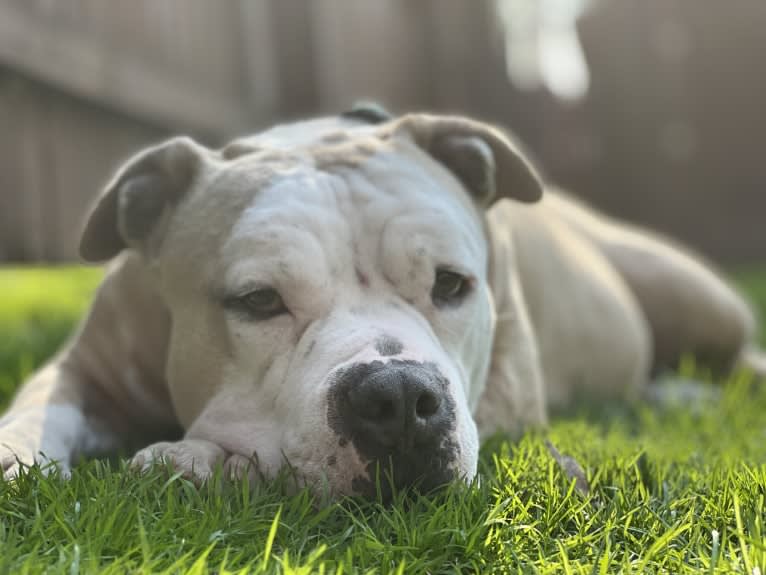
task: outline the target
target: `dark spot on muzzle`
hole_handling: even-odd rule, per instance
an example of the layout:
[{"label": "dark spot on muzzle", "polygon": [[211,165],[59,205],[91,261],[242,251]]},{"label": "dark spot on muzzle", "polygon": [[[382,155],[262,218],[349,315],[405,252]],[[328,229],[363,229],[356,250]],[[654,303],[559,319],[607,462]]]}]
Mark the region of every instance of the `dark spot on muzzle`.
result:
[{"label": "dark spot on muzzle", "polygon": [[385,335],[378,338],[375,343],[375,349],[380,355],[386,357],[400,354],[403,349],[403,345],[398,339]]},{"label": "dark spot on muzzle", "polygon": [[369,278],[362,270],[357,267],[355,271],[358,283],[363,287],[369,287],[370,283]]},{"label": "dark spot on muzzle", "polygon": [[412,486],[424,492],[453,480],[453,472],[450,468],[456,459],[459,448],[453,437],[456,425],[455,404],[449,392],[448,381],[440,372],[435,364],[395,359],[385,363],[381,361],[354,364],[337,372],[334,377],[328,395],[327,420],[332,430],[342,439],[348,438],[362,458],[368,461],[366,468],[367,477],[358,477],[352,482],[354,491],[366,496],[375,497],[379,489],[382,496],[387,499],[394,490]]}]

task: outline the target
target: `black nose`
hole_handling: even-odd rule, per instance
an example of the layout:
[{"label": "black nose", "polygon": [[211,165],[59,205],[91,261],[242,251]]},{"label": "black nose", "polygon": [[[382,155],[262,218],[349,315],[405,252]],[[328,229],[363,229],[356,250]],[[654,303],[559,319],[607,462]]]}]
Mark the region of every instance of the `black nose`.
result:
[{"label": "black nose", "polygon": [[328,396],[328,423],[337,434],[341,445],[350,440],[357,451],[367,463],[367,478],[356,478],[354,489],[360,493],[375,496],[377,478],[385,479],[388,484],[379,486],[389,494],[392,488],[413,485],[426,490],[450,481],[459,448],[453,436],[456,425],[455,404],[449,393],[448,381],[434,364],[393,359],[386,362],[376,361],[352,365],[338,373]]},{"label": "black nose", "polygon": [[419,369],[392,366],[369,374],[348,389],[348,411],[346,415],[352,435],[385,450],[395,450],[408,451],[421,445],[433,443],[445,430],[444,390],[437,379]]}]

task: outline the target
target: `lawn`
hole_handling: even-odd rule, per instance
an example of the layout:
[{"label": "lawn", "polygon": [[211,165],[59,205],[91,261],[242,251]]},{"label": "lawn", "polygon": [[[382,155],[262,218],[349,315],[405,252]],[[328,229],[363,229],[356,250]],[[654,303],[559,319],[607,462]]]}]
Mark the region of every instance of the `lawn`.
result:
[{"label": "lawn", "polygon": [[[500,572],[582,573],[709,572],[766,573],[766,385],[758,385],[746,374],[735,374],[726,382],[720,401],[698,405],[661,408],[617,405],[584,408],[556,419],[545,433],[530,433],[515,442],[499,436],[482,447],[481,481],[470,487],[455,485],[431,497],[400,496],[392,506],[351,499],[328,505],[314,500],[305,492],[289,496],[278,482],[262,486],[216,480],[199,490],[178,476],[161,471],[140,478],[127,471],[123,461],[90,461],[77,466],[70,481],[32,471],[13,485],[0,481],[0,573],[47,572],[244,572],[323,573],[382,572],[405,573]],[[52,353],[83,310],[100,273],[81,269],[0,270],[0,406],[6,404],[19,379]],[[591,486],[589,496],[579,494],[545,448],[546,439],[581,463]],[[742,285],[766,312],[766,274],[741,274]]]}]

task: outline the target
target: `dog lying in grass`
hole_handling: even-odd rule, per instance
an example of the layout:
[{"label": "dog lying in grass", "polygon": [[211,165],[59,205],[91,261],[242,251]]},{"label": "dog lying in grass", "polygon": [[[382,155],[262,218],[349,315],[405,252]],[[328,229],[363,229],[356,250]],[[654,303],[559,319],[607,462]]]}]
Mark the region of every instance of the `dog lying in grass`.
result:
[{"label": "dog lying in grass", "polygon": [[305,485],[327,485],[333,494],[374,495],[377,475],[385,468],[384,490],[416,484],[422,489],[475,476],[480,435],[544,425],[550,408],[565,405],[581,391],[600,397],[634,397],[644,390],[654,375],[689,352],[705,365],[725,370],[739,364],[766,373],[763,355],[752,344],[755,322],[747,303],[708,266],[665,239],[602,215],[544,184],[521,150],[498,128],[462,117],[411,114],[395,118],[374,107],[359,107],[344,115],[283,125],[213,151],[184,136],[142,151],[121,168],[92,209],[81,240],[81,257],[92,262],[111,260],[109,270],[80,329],[55,358],[27,381],[0,422],[0,462],[5,478],[13,478],[24,465],[53,461],[66,473],[76,456],[139,448],[132,461],[139,470],[166,461],[196,480],[205,480],[219,464],[230,474],[272,477],[288,464]]}]

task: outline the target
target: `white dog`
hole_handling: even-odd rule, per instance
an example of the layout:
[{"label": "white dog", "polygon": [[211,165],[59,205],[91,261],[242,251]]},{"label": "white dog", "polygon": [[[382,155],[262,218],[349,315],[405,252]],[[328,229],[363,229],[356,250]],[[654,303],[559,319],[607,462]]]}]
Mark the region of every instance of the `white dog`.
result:
[{"label": "white dog", "polygon": [[[424,488],[475,475],[480,434],[544,424],[548,407],[567,403],[578,390],[604,396],[633,396],[647,384],[654,370],[673,365],[683,352],[693,353],[715,367],[728,368],[741,360],[765,372],[762,354],[748,347],[756,325],[745,302],[705,265],[666,241],[606,217],[547,189],[517,147],[497,128],[464,118],[414,114],[392,119],[377,109],[361,107],[344,116],[283,125],[215,151],[179,137],[139,153],[119,171],[91,212],[81,243],[81,255],[90,262],[115,258],[79,331],[57,356],[25,384],[0,422],[0,461],[5,477],[15,477],[21,465],[54,460],[66,473],[76,455],[143,446],[132,461],[141,469],[164,459],[196,479],[205,479],[219,463],[232,473],[254,472],[269,478],[288,463],[307,485],[328,484],[334,494],[374,492],[375,475],[385,466],[397,486],[419,483]],[[184,437],[164,442],[180,429]]]}]

